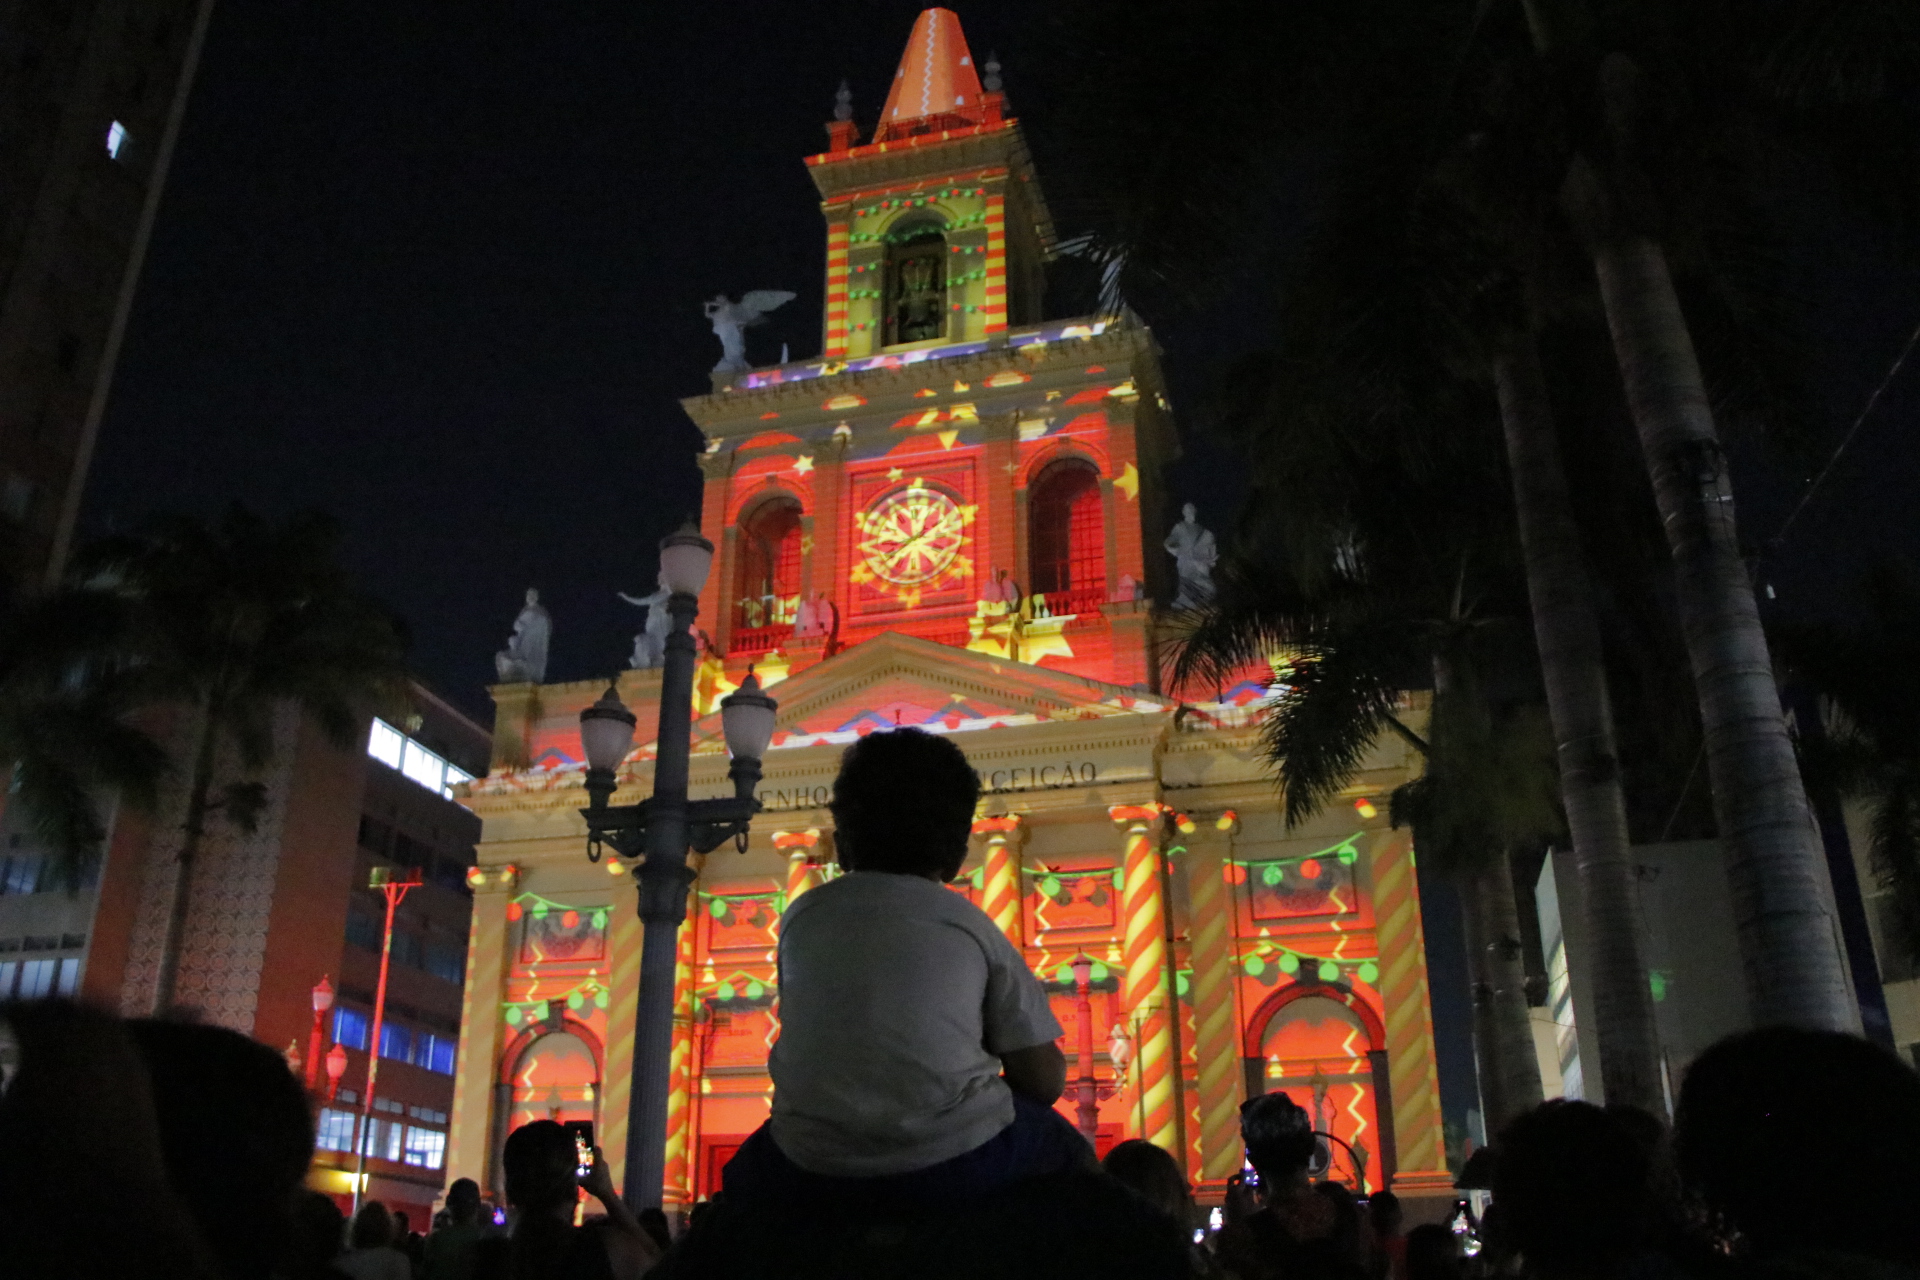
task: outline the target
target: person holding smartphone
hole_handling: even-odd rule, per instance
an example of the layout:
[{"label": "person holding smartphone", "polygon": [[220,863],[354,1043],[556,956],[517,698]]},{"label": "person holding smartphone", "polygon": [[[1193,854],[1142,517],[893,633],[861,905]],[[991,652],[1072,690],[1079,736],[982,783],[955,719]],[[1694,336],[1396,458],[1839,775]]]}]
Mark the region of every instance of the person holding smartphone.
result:
[{"label": "person holding smartphone", "polygon": [[1226,1223],[1218,1239],[1217,1255],[1223,1267],[1241,1280],[1366,1280],[1365,1268],[1350,1232],[1343,1232],[1339,1208],[1331,1197],[1316,1193],[1307,1171],[1318,1143],[1308,1114],[1283,1093],[1277,1092],[1250,1100],[1241,1107],[1241,1128],[1249,1167],[1229,1181]]},{"label": "person holding smartphone", "polygon": [[[574,1131],[546,1119],[521,1126],[506,1139],[502,1161],[508,1201],[518,1214],[509,1239],[481,1241],[476,1257],[475,1280],[638,1280],[659,1260],[660,1251],[616,1193],[601,1149],[592,1146],[589,1161],[583,1161]],[[580,1189],[600,1202],[605,1218],[579,1228],[572,1226]]]}]

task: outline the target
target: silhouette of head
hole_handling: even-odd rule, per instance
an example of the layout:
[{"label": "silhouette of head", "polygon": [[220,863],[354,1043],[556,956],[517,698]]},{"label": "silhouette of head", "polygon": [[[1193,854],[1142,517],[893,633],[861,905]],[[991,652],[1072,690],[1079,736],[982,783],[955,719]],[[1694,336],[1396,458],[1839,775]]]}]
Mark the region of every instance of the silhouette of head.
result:
[{"label": "silhouette of head", "polygon": [[1555,1099],[1529,1111],[1509,1124],[1496,1141],[1493,1187],[1505,1243],[1522,1253],[1531,1272],[1544,1275],[1587,1274],[1602,1270],[1646,1244],[1653,1227],[1650,1157],[1635,1127],[1586,1102]]},{"label": "silhouette of head", "polygon": [[1285,1183],[1302,1177],[1317,1148],[1310,1117],[1284,1093],[1274,1092],[1247,1101],[1240,1109],[1241,1132],[1248,1160],[1267,1184]]},{"label": "silhouette of head", "polygon": [[395,1220],[382,1201],[370,1200],[363,1203],[353,1221],[350,1239],[352,1247],[358,1249],[377,1248],[391,1244],[395,1237]]},{"label": "silhouette of head", "polygon": [[836,826],[836,847],[841,865],[849,870],[933,876],[944,882],[956,876],[964,859],[981,784],[959,747],[949,740],[911,727],[869,734],[846,748],[834,786],[831,807]]},{"label": "silhouette of head", "polygon": [[1143,1139],[1130,1139],[1115,1145],[1101,1161],[1102,1169],[1164,1215],[1184,1225],[1191,1200],[1191,1189],[1184,1174],[1173,1157],[1161,1147]]},{"label": "silhouette of head", "polygon": [[508,1202],[526,1212],[541,1213],[577,1201],[577,1153],[573,1135],[559,1123],[541,1119],[515,1129],[505,1143],[502,1160]]},{"label": "silhouette of head", "polygon": [[447,1191],[445,1207],[452,1221],[463,1223],[473,1221],[479,1212],[480,1198],[477,1182],[470,1178],[455,1179]]},{"label": "silhouette of head", "polygon": [[[1912,1209],[1920,1194],[1920,1077],[1887,1051],[1850,1035],[1788,1028],[1766,1028],[1726,1038],[1699,1056],[1685,1075],[1676,1113],[1675,1148],[1681,1175],[1711,1208],[1723,1214],[1757,1253],[1811,1247],[1855,1252],[1910,1266],[1920,1263],[1920,1215]],[[1789,1170],[1816,1153],[1832,1158],[1844,1177],[1789,1176]],[[1848,1120],[1838,1120],[1819,1098],[1842,1099]]]}]

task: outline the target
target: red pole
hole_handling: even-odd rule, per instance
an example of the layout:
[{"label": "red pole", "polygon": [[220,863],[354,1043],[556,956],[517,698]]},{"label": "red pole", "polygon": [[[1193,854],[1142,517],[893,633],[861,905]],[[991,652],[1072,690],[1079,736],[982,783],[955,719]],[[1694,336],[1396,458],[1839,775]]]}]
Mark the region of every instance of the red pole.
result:
[{"label": "red pole", "polygon": [[1097,1086],[1094,1071],[1094,1042],[1090,993],[1091,962],[1084,955],[1072,963],[1077,999],[1078,1031],[1078,1059],[1077,1104],[1078,1128],[1090,1146],[1095,1144],[1098,1124]]},{"label": "red pole", "polygon": [[397,907],[408,891],[422,882],[416,873],[402,881],[394,881],[385,874],[386,868],[377,868],[374,873],[374,886],[381,889],[386,900],[384,933],[368,1059],[366,1086],[360,1102],[360,1118],[356,1144],[357,1156],[352,1210],[357,1216],[364,1190],[366,1157],[370,1128],[370,1119],[376,1086],[395,915]]},{"label": "red pole", "polygon": [[305,1082],[310,1093],[316,1090],[321,1062],[325,1048],[325,1017],[333,1002],[333,992],[327,977],[323,975],[321,982],[313,990],[313,1020],[305,1071]]}]

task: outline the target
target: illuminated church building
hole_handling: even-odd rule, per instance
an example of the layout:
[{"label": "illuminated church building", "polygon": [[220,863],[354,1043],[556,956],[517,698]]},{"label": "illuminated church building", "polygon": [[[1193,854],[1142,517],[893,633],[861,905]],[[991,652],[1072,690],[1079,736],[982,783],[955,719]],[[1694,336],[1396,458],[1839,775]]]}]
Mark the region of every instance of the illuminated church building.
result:
[{"label": "illuminated church building", "polygon": [[[1175,594],[1160,470],[1178,449],[1150,333],[1134,319],[1043,319],[1041,273],[1053,231],[1024,143],[990,66],[983,86],[953,13],[932,8],[918,18],[873,139],[861,145],[850,119],[828,124],[829,149],[808,159],[827,226],[824,354],[818,359],[714,376],[714,391],[683,403],[705,435],[703,532],[718,548],[697,621],[709,645],[696,690],[692,795],[729,794],[716,702],[754,667],[781,705],[749,848],[707,855],[681,939],[666,1194],[671,1205],[711,1195],[727,1157],[769,1113],[768,1048],[777,1035],[776,928],[783,905],[835,873],[828,794],[842,748],[862,733],[909,724],[954,737],[985,784],[972,855],[954,888],[986,910],[1049,986],[1070,1066],[1062,1112],[1072,1118],[1080,1022],[1069,962],[1090,955],[1100,1146],[1142,1135],[1176,1153],[1211,1194],[1241,1165],[1236,1109],[1251,1090],[1286,1089],[1352,1150],[1369,1185],[1427,1197],[1447,1187],[1412,845],[1386,824],[1384,796],[1419,767],[1397,740],[1385,740],[1349,793],[1301,831],[1286,832],[1256,726],[1271,673],[1195,701],[1165,693],[1155,668],[1156,602]],[[499,1148],[510,1129],[535,1118],[590,1119],[621,1176],[642,931],[631,877],[586,859],[578,714],[606,684],[498,685],[493,768],[466,800],[482,820],[449,1171],[500,1188]],[[646,732],[657,717],[659,670],[627,670],[617,688]],[[651,743],[623,766],[619,804],[650,791]]]}]

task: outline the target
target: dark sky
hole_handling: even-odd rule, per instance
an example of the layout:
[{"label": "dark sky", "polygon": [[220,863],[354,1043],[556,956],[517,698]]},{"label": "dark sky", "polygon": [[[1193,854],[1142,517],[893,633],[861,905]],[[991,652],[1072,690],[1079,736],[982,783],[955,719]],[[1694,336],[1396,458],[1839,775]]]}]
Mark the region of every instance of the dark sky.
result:
[{"label": "dark sky", "polygon": [[[90,533],[133,523],[157,508],[211,510],[236,498],[271,513],[318,506],[345,522],[351,568],[410,621],[417,670],[485,723],[492,717],[484,688],[526,585],[540,586],[557,622],[550,679],[582,679],[620,666],[639,616],[612,596],[651,581],[656,540],[698,505],[695,434],[674,400],[703,390],[718,349],[698,306],[715,292],[780,287],[800,294],[752,339],[757,362],[818,352],[823,230],[802,157],[821,149],[835,85],[849,78],[862,127],[871,127],[919,3],[849,0],[652,5],[556,0],[458,5],[282,0],[219,5],[160,215],[95,464],[85,518]],[[1920,399],[1919,362],[1900,378],[1801,522],[1774,573],[1790,605],[1831,610],[1850,571],[1885,550],[1920,550],[1920,454],[1909,437]],[[1920,317],[1920,282],[1873,265],[1858,228],[1840,226],[1800,268],[1808,301],[1819,437],[1841,432]],[[959,10],[977,58],[999,50],[1012,106],[1047,156],[1046,67],[1032,49],[1045,5],[993,0]],[[1176,408],[1198,398],[1241,325],[1228,313],[1160,327]],[[1193,437],[1169,487],[1223,524],[1237,494],[1227,460]],[[1756,455],[1742,500],[1745,531],[1757,541],[1776,528],[1805,476]],[[1449,1078],[1457,1073],[1464,1004],[1437,980]],[[1451,918],[1429,922],[1442,951],[1458,949]]]}]

